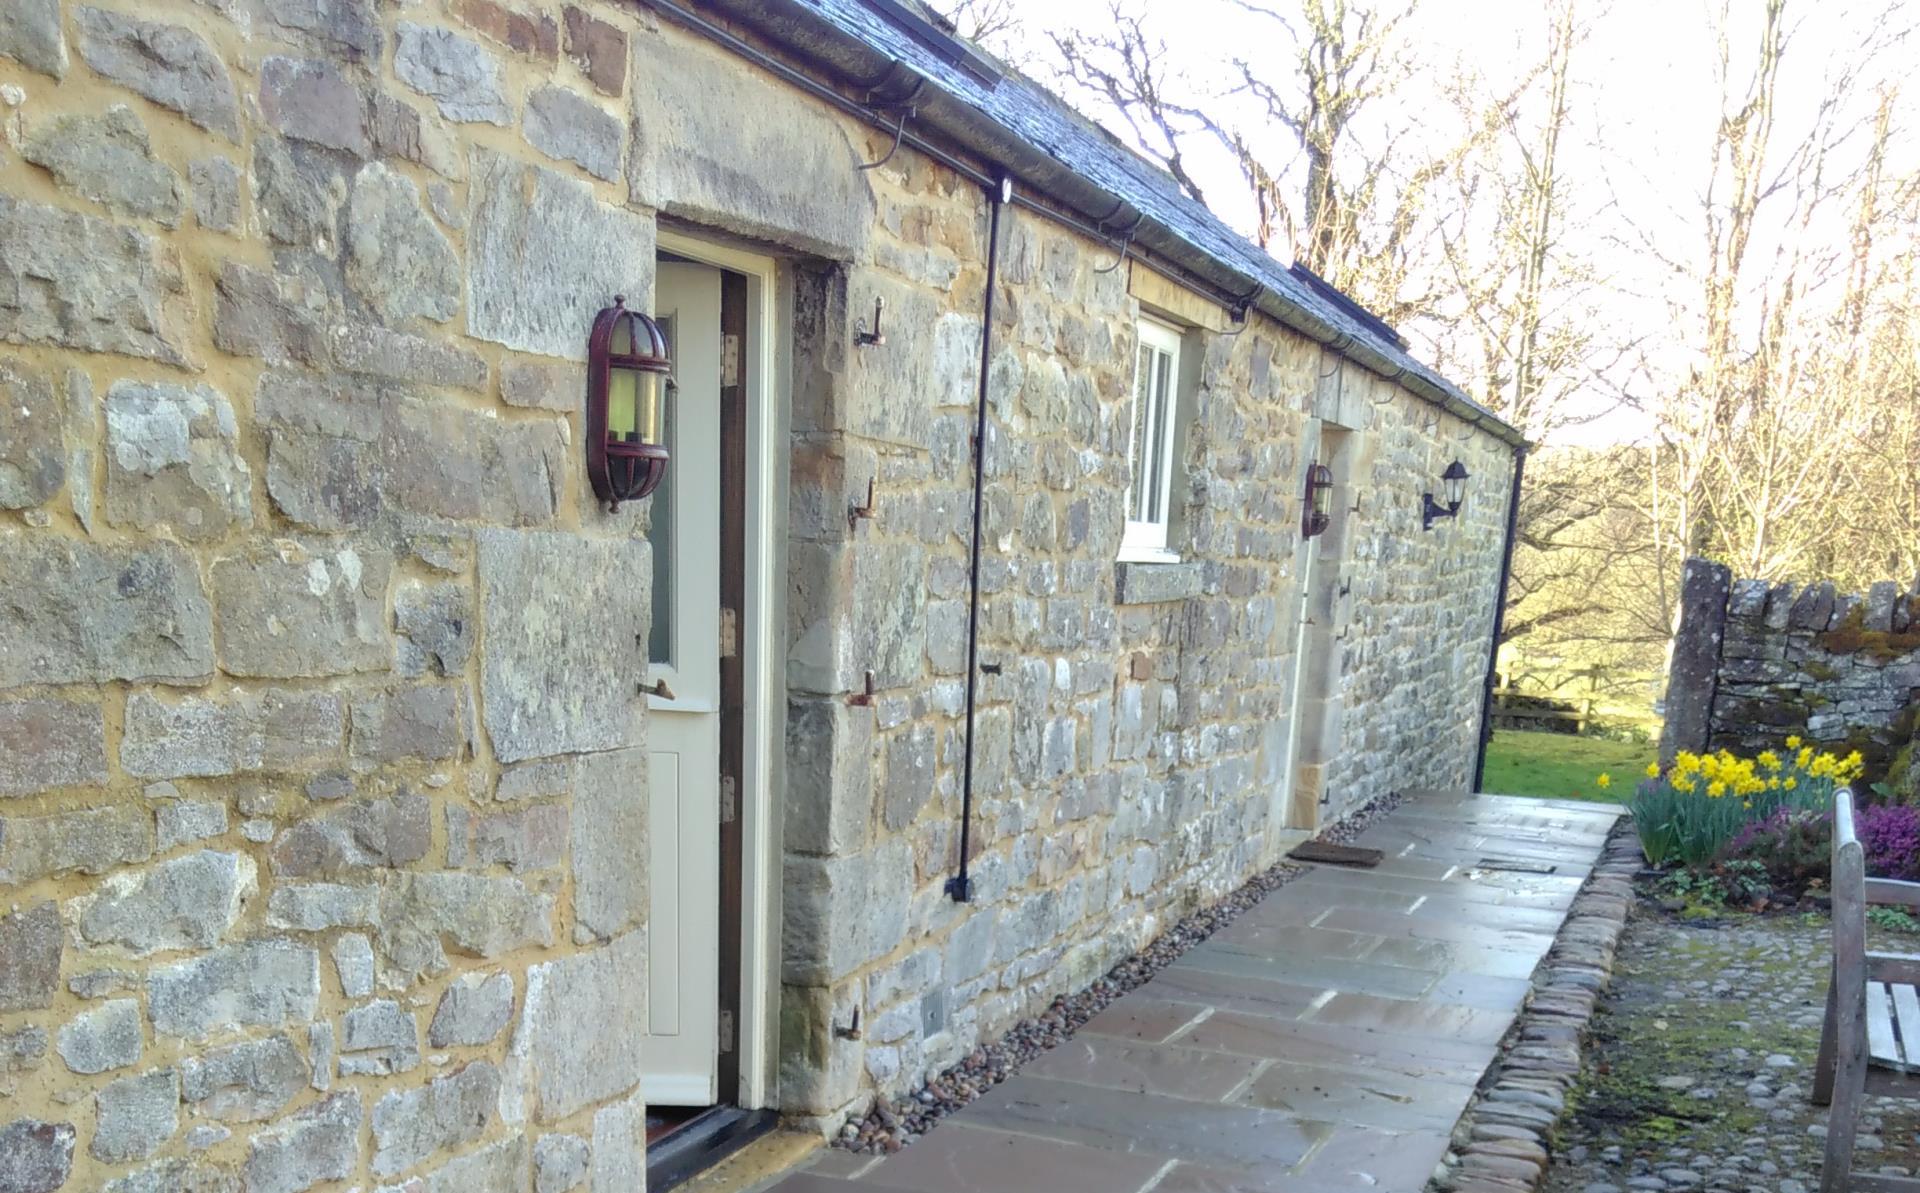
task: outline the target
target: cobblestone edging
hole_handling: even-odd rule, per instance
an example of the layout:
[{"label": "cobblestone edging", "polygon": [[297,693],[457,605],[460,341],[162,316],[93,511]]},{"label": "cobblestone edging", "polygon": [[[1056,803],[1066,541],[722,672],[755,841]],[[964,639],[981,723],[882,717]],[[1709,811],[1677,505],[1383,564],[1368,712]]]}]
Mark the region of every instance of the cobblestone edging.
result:
[{"label": "cobblestone edging", "polygon": [[1576,897],[1550,951],[1534,972],[1532,996],[1504,1042],[1499,1057],[1482,1078],[1478,1094],[1454,1128],[1453,1147],[1429,1188],[1458,1193],[1530,1193],[1544,1183],[1550,1161],[1549,1138],[1565,1110],[1567,1092],[1579,1081],[1582,1069],[1581,1044],[1599,998],[1611,980],[1616,948],[1635,897],[1631,881],[1644,862],[1631,820],[1623,817],[1610,835],[1592,875]]}]

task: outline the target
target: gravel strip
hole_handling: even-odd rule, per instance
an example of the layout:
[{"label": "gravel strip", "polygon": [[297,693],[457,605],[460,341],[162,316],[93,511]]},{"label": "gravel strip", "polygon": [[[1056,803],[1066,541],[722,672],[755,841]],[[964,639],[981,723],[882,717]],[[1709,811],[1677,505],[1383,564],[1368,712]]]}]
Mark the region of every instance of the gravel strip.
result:
[{"label": "gravel strip", "polygon": [[[1189,915],[1136,954],[1118,963],[1104,976],[1076,994],[1057,996],[1042,1015],[1020,1021],[1000,1039],[980,1046],[959,1063],[931,1079],[919,1090],[890,1102],[880,1099],[864,1119],[847,1122],[833,1143],[856,1153],[889,1153],[897,1151],[1019,1070],[1025,1063],[1069,1039],[1083,1025],[1123,995],[1139,987],[1188,951],[1308,868],[1282,860],[1213,904]],[[1400,796],[1390,793],[1324,830],[1318,840],[1347,844],[1400,803]]]},{"label": "gravel strip", "polygon": [[1549,1169],[1555,1128],[1582,1078],[1581,1045],[1601,995],[1611,980],[1617,946],[1635,901],[1633,877],[1641,866],[1641,852],[1630,820],[1622,818],[1613,830],[1589,879],[1576,896],[1552,946],[1534,972],[1530,1000],[1503,1042],[1500,1055],[1482,1078],[1476,1097],[1456,1124],[1451,1149],[1430,1187],[1461,1193],[1511,1193],[1540,1187]]}]

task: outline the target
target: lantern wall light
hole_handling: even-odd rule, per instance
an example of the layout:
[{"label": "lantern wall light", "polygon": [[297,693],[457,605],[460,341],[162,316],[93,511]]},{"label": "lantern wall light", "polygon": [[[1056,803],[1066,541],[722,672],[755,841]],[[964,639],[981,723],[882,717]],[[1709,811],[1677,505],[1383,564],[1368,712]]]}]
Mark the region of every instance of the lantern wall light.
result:
[{"label": "lantern wall light", "polygon": [[1307,468],[1302,517],[1302,536],[1309,539],[1324,533],[1330,525],[1333,483],[1331,469],[1324,464],[1314,463]]},{"label": "lantern wall light", "polygon": [[1436,501],[1431,491],[1423,493],[1423,528],[1431,530],[1435,519],[1456,517],[1464,500],[1465,486],[1470,474],[1457,458],[1441,473],[1446,501],[1444,505]]},{"label": "lantern wall light", "polygon": [[623,295],[615,295],[615,304],[597,313],[589,339],[586,443],[588,475],[597,496],[616,511],[623,501],[640,500],[653,492],[665,473],[669,457],[664,435],[672,365],[670,351],[660,327],[645,314],[625,309]]}]

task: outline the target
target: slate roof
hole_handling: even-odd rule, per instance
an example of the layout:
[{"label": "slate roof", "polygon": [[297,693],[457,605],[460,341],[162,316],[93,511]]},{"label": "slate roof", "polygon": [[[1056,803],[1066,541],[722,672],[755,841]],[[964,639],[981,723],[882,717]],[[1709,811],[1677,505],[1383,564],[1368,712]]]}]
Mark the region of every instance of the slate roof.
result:
[{"label": "slate roof", "polygon": [[[1435,390],[1422,396],[1473,421],[1509,443],[1521,444],[1521,434],[1383,333],[1343,308],[1235,231],[1181,189],[1171,176],[1124,145],[1044,88],[1011,70],[991,86],[979,81],[919,41],[894,20],[859,0],[789,0],[780,6],[915,70],[930,86],[989,126],[981,132],[1009,134],[1101,191],[1118,198],[1199,254],[1261,285],[1281,307],[1290,307],[1353,341],[1329,346],[1379,372],[1403,371],[1415,392]],[[792,35],[792,22],[785,21],[784,35]]]}]

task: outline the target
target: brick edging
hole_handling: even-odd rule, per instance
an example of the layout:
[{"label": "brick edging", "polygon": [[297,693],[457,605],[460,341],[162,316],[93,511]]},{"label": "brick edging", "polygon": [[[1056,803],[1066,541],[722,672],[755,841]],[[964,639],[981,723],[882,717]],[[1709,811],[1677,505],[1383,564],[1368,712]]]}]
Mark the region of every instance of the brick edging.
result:
[{"label": "brick edging", "polygon": [[1632,877],[1644,864],[1630,817],[1622,817],[1608,836],[1598,863],[1574,900],[1552,946],[1533,974],[1531,997],[1504,1041],[1498,1057],[1479,1083],[1476,1095],[1455,1126],[1449,1154],[1428,1188],[1456,1193],[1531,1193],[1543,1184],[1551,1157],[1548,1139],[1565,1110],[1567,1092],[1581,1079],[1581,1044],[1598,999],[1610,982],[1616,947],[1634,899]]}]

